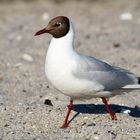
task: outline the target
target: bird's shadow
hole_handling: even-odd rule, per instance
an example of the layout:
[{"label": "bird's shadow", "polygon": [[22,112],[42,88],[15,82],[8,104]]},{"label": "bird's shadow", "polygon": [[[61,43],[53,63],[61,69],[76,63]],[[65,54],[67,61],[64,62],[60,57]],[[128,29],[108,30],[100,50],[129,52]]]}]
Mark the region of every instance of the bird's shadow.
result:
[{"label": "bird's shadow", "polygon": [[[104,114],[108,113],[106,109],[105,105],[101,105],[87,104],[75,104],[74,106],[73,104],[73,108],[72,110],[77,112],[70,121],[70,122],[76,117],[80,114],[78,113],[93,114]],[[110,106],[113,112],[116,113],[123,113],[123,111],[127,110],[130,112],[127,114],[133,117],[139,118],[140,116],[140,108],[138,107],[133,108],[126,106],[120,105],[110,104]]]}]

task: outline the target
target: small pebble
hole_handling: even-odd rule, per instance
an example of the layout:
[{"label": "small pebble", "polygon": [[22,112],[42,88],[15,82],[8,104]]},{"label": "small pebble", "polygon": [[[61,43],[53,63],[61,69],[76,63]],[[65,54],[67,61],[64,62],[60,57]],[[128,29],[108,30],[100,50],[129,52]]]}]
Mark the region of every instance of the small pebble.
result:
[{"label": "small pebble", "polygon": [[86,125],[85,121],[81,126],[82,126]]},{"label": "small pebble", "polygon": [[[100,104],[101,103],[102,105],[103,102],[101,98],[100,98],[98,102]],[[109,103],[109,98],[107,98],[106,99]]]},{"label": "small pebble", "polygon": [[33,60],[32,56],[31,56],[28,54],[23,54],[22,58],[27,61],[30,62],[34,61]]},{"label": "small pebble", "polygon": [[135,107],[135,109],[140,109],[140,108],[137,104]]},{"label": "small pebble", "polygon": [[92,124],[87,125],[88,127],[97,125],[94,123],[90,123]]},{"label": "small pebble", "polygon": [[26,92],[25,88],[24,90],[23,88],[22,92]]},{"label": "small pebble", "polygon": [[16,63],[15,66],[17,68],[18,68],[23,64],[21,63]]},{"label": "small pebble", "polygon": [[88,119],[88,117],[84,117],[84,119]]},{"label": "small pebble", "polygon": [[97,136],[94,137],[95,140],[99,140],[99,137]]},{"label": "small pebble", "polygon": [[45,99],[44,104],[48,105],[53,106],[53,105],[50,99]]},{"label": "small pebble", "polygon": [[135,68],[139,66],[136,64],[134,64],[133,67],[135,67]]},{"label": "small pebble", "polygon": [[49,19],[49,14],[47,13],[43,13],[42,16],[42,20],[44,20],[45,21]]},{"label": "small pebble", "polygon": [[28,112],[28,114],[33,114],[33,112]]},{"label": "small pebble", "polygon": [[114,48],[119,48],[120,47],[120,43],[115,43],[113,44]]},{"label": "small pebble", "polygon": [[29,110],[31,108],[27,107],[26,110]]},{"label": "small pebble", "polygon": [[20,41],[24,38],[20,35],[18,35],[17,37],[16,35],[16,40],[19,41]]},{"label": "small pebble", "polygon": [[35,128],[37,126],[34,125],[31,127]]},{"label": "small pebble", "polygon": [[90,34],[88,34],[84,37],[87,39],[90,39]]},{"label": "small pebble", "polygon": [[30,74],[26,72],[24,73],[23,74],[24,77],[28,77],[29,75]]},{"label": "small pebble", "polygon": [[5,123],[4,127],[8,127],[10,125],[6,124]]},{"label": "small pebble", "polygon": [[98,133],[98,131],[96,131],[93,133],[97,135]]},{"label": "small pebble", "polygon": [[18,104],[19,105],[21,105],[19,106],[23,105],[20,101]]},{"label": "small pebble", "polygon": [[131,110],[122,108],[121,113],[127,114],[131,113]]},{"label": "small pebble", "polygon": [[120,16],[120,19],[124,21],[128,20],[132,20],[133,16],[131,13],[127,12],[126,13],[122,13]]},{"label": "small pebble", "polygon": [[0,81],[4,80],[3,79],[2,75],[1,77],[0,75]]},{"label": "small pebble", "polygon": [[11,131],[6,134],[15,134],[15,132]]}]

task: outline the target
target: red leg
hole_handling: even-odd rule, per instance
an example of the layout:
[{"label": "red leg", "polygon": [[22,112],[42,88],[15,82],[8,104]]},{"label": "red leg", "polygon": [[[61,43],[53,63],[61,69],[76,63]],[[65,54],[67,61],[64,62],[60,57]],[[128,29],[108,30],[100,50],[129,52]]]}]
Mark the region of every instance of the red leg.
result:
[{"label": "red leg", "polygon": [[68,124],[68,119],[73,106],[73,100],[70,100],[70,105],[68,107],[68,111],[62,126],[60,127],[63,128],[67,128]]},{"label": "red leg", "polygon": [[102,100],[106,107],[106,108],[112,119],[113,120],[117,120],[115,113],[113,113],[109,105],[108,104],[108,103],[105,97],[102,97]]}]

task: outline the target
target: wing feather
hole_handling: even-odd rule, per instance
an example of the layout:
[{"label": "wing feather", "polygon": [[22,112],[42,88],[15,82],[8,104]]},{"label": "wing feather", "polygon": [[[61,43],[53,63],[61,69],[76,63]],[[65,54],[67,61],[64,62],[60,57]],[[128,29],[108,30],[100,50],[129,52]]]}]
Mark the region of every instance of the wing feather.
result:
[{"label": "wing feather", "polygon": [[108,64],[93,57],[87,56],[80,56],[77,62],[79,63],[76,66],[75,70],[73,72],[74,76],[78,77],[79,78],[89,80],[94,82],[95,81],[101,85],[104,86],[104,90],[110,91],[118,89],[123,87],[127,85],[136,84],[138,83],[138,81],[134,74],[127,70],[119,67],[112,66]]}]

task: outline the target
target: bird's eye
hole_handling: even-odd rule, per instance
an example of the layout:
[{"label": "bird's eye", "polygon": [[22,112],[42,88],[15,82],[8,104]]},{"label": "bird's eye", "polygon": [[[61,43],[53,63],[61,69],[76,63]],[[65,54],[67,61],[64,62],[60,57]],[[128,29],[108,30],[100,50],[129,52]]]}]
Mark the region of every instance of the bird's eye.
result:
[{"label": "bird's eye", "polygon": [[62,24],[60,23],[56,23],[55,26],[58,27]]}]

